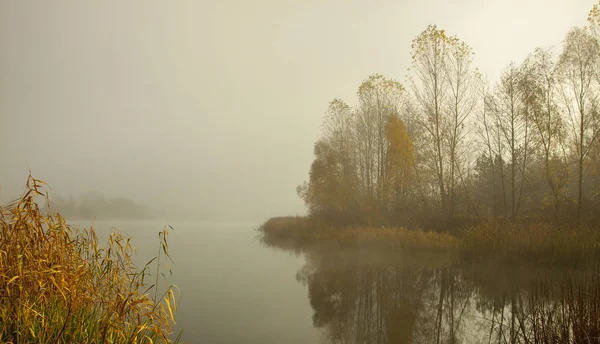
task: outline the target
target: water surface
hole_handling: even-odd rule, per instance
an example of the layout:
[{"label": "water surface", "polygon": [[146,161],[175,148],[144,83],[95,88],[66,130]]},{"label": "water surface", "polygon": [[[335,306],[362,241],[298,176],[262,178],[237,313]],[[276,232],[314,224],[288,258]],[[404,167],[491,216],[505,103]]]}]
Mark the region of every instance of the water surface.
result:
[{"label": "water surface", "polygon": [[[175,263],[170,281],[179,286],[182,294],[176,329],[184,328],[184,340],[189,343],[503,343],[535,342],[542,336],[560,336],[557,331],[568,331],[567,337],[573,339],[580,333],[595,335],[591,331],[600,329],[600,289],[592,270],[570,261],[563,264],[544,264],[522,261],[509,264],[491,261],[465,261],[454,255],[419,253],[404,254],[340,249],[329,247],[314,247],[296,251],[267,247],[258,240],[252,224],[170,223],[176,230],[169,235],[170,252]],[[103,238],[113,225],[131,237],[138,250],[137,262],[141,264],[157,254],[157,233],[162,227],[162,223],[148,222],[101,221],[95,223],[95,228]]]},{"label": "water surface", "polygon": [[[304,264],[303,257],[260,246],[252,224],[184,223],[169,223],[175,230],[168,235],[170,253],[175,263],[172,267],[173,273],[169,280],[181,289],[181,302],[176,315],[177,329],[184,328],[184,342],[191,343],[317,343],[317,333],[311,322],[312,309],[307,301],[307,290],[295,280],[296,273]],[[163,223],[147,221],[95,221],[94,226],[100,239],[105,237],[112,227],[116,227],[131,238],[137,250],[136,262],[142,265],[157,254],[158,244],[157,234],[163,227]],[[91,221],[76,221],[79,226],[88,227]]]}]

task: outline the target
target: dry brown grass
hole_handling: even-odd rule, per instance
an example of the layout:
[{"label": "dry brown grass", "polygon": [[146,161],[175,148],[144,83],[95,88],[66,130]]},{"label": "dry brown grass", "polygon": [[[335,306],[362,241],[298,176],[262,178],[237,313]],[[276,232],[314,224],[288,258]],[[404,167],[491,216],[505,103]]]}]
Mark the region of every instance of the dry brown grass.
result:
[{"label": "dry brown grass", "polygon": [[[171,328],[177,303],[173,286],[168,287],[161,295],[157,294],[158,277],[154,275],[149,286],[149,263],[140,270],[134,266],[132,259],[135,249],[119,232],[112,232],[105,247],[100,247],[94,229],[82,230],[70,227],[59,214],[41,215],[35,196],[44,196],[44,182],[29,176],[26,193],[18,200],[0,210],[0,343],[143,343],[170,342]],[[160,265],[161,255],[163,259],[169,259],[166,228],[159,234],[160,248],[156,263]]]},{"label": "dry brown grass", "polygon": [[305,217],[279,217],[270,219],[260,226],[259,230],[262,234],[262,241],[269,245],[287,248],[298,248],[314,244],[334,244],[344,247],[351,247],[398,250],[427,250],[436,251],[455,250],[459,248],[461,244],[460,240],[453,236],[445,233],[428,232],[417,230],[410,230],[402,228],[350,227],[337,227],[318,220]]},{"label": "dry brown grass", "polygon": [[488,221],[475,226],[468,230],[461,236],[465,244],[465,252],[473,256],[482,257],[493,255],[511,257],[536,257],[551,261],[566,258],[589,258],[596,257],[600,251],[600,230],[591,227],[577,229],[565,226],[558,226],[545,223],[534,223],[527,225],[492,221]]},{"label": "dry brown grass", "polygon": [[402,228],[350,227],[340,227],[311,217],[278,217],[270,219],[260,226],[261,240],[268,245],[289,249],[299,250],[315,244],[336,245],[342,247],[366,247],[378,249],[407,250],[459,251],[467,257],[476,258],[490,257],[515,259],[528,258],[551,262],[566,259],[590,259],[600,256],[600,229],[592,228],[581,228],[577,229],[552,225],[545,223],[533,223],[527,225],[493,221],[483,222],[456,235],[431,231],[411,230]]}]

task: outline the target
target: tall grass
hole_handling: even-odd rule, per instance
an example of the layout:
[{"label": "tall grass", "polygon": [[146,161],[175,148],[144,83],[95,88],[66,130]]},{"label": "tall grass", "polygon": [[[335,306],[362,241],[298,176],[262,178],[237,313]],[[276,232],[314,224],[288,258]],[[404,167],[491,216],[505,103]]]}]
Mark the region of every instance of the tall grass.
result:
[{"label": "tall grass", "polygon": [[553,262],[574,260],[592,260],[600,256],[600,228],[586,227],[574,228],[541,222],[525,224],[491,220],[480,223],[454,234],[442,233],[434,231],[412,230],[401,228],[362,226],[340,226],[315,217],[278,217],[269,219],[258,228],[263,243],[286,249],[300,250],[316,244],[335,245],[349,247],[402,250],[415,250],[460,251],[466,258],[488,258],[515,259],[530,258],[539,261]]},{"label": "tall grass", "polygon": [[559,226],[542,222],[532,223],[526,225],[509,222],[488,221],[479,224],[465,231],[461,236],[464,242],[464,252],[471,256],[480,257],[492,256],[541,258],[545,260],[554,261],[566,258],[590,258],[597,257],[600,252],[600,229],[588,227],[574,228],[563,226]]},{"label": "tall grass", "polygon": [[[0,343],[170,343],[177,302],[173,285],[158,295],[158,274],[150,277],[150,262],[138,270],[131,260],[136,249],[118,231],[112,231],[105,247],[100,247],[93,228],[86,230],[70,227],[59,214],[43,215],[36,201],[36,196],[44,196],[44,182],[29,176],[25,194],[18,200],[0,209]],[[160,249],[164,257],[169,260],[166,227],[159,235]],[[160,252],[155,263],[160,266]]]},{"label": "tall grass", "polygon": [[291,249],[298,249],[315,244],[333,244],[344,247],[402,250],[419,250],[442,251],[458,249],[461,244],[460,240],[450,234],[433,232],[427,232],[419,230],[410,230],[403,228],[365,227],[350,226],[346,227],[339,227],[320,220],[308,217],[278,217],[270,219],[261,225],[258,229],[262,236],[261,240],[268,245]]}]

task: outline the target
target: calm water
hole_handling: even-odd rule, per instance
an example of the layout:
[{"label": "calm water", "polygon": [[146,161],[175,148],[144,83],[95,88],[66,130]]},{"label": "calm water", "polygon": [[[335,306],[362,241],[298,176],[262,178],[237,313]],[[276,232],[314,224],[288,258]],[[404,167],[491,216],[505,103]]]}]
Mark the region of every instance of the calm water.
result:
[{"label": "calm water", "polygon": [[[304,264],[303,257],[260,246],[253,228],[257,224],[169,223],[175,230],[168,236],[170,253],[175,263],[170,280],[181,289],[181,301],[176,317],[178,328],[184,328],[184,342],[192,343],[318,343],[317,332],[312,325],[312,310],[308,300],[306,288],[295,280],[296,273]],[[149,222],[95,221],[94,227],[100,237],[114,226],[129,236],[137,249],[138,261],[143,263],[157,254],[157,232],[162,229],[162,224]],[[88,223],[79,220],[77,224],[87,228]]]},{"label": "calm water", "polygon": [[[316,248],[297,254],[260,245],[250,224],[170,223],[175,229],[169,237],[170,252],[176,263],[171,281],[180,287],[182,294],[180,307],[176,316],[178,328],[184,328],[184,340],[189,343],[480,343],[506,343],[523,341],[523,333],[533,336],[531,321],[540,310],[559,309],[560,291],[567,281],[583,280],[588,271],[567,266],[549,268],[524,262],[520,264],[467,263],[451,256],[429,255],[404,255]],[[163,225],[150,222],[105,222],[94,223],[100,237],[114,226],[131,237],[138,250],[138,261],[143,262],[156,255],[157,233]]]}]

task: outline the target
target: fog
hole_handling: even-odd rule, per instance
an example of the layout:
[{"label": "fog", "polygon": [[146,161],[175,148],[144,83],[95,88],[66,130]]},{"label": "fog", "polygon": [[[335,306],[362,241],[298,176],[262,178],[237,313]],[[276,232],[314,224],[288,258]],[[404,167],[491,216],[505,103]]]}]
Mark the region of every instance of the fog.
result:
[{"label": "fog", "polygon": [[0,203],[14,198],[22,191],[28,172],[49,183],[54,193],[68,197],[99,191],[107,197],[126,197],[137,203],[176,214],[190,214],[199,220],[262,220],[273,215],[305,213],[304,206],[294,190],[306,177],[327,103],[335,97],[351,100],[362,80],[376,72],[403,82],[410,63],[410,41],[432,23],[470,44],[475,51],[474,64],[493,79],[511,60],[520,61],[537,46],[559,46],[569,27],[585,24],[585,15],[595,1],[478,1],[297,1],[273,0],[269,1],[106,1],[93,3],[73,1],[0,1],[0,184]]}]

